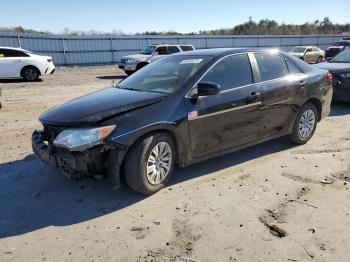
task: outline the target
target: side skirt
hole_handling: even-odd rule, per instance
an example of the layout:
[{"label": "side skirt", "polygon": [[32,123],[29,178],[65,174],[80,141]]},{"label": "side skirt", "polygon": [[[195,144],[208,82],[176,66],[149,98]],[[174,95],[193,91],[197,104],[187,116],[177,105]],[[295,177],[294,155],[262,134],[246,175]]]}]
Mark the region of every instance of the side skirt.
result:
[{"label": "side skirt", "polygon": [[267,137],[264,138],[250,143],[245,144],[235,147],[221,151],[215,153],[209,154],[199,158],[193,159],[190,161],[189,161],[182,166],[180,167],[185,167],[202,161],[217,157],[231,153],[262,143],[271,140],[291,134],[290,133],[290,131],[284,131],[281,133],[279,133],[275,135]]}]

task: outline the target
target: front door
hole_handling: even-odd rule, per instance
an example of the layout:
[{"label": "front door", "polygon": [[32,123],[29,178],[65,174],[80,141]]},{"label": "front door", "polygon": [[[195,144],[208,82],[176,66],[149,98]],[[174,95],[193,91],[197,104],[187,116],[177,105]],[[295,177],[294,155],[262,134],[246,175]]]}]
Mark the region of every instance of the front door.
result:
[{"label": "front door", "polygon": [[197,98],[186,98],[186,105],[188,112],[188,118],[192,157],[195,158],[208,154],[217,152],[237,146],[245,144],[258,139],[260,126],[261,114],[260,116],[261,93],[260,89],[254,82],[249,58],[247,54],[238,54],[225,57],[212,67],[199,82],[212,82],[218,84],[221,90],[217,95],[204,96]]}]

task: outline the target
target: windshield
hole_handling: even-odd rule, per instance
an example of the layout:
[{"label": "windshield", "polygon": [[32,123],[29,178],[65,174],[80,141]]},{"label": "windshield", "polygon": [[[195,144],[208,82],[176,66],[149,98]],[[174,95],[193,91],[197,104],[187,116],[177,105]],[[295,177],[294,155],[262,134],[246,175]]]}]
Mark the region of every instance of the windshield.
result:
[{"label": "windshield", "polygon": [[147,47],[139,52],[139,54],[150,55],[152,54],[156,47],[157,46],[147,46]]},{"label": "windshield", "polygon": [[292,50],[292,52],[298,53],[302,53],[306,51],[304,50],[307,48],[303,47],[294,47]]},{"label": "windshield", "polygon": [[162,93],[169,94],[173,93],[181,87],[197,72],[204,66],[211,57],[205,56],[180,56],[169,56],[158,60],[148,65],[127,78],[116,86],[122,89],[127,89],[139,91]]},{"label": "windshield", "polygon": [[343,51],[336,56],[332,59],[331,58],[330,62],[335,63],[350,63],[350,49],[347,49]]},{"label": "windshield", "polygon": [[335,43],[335,46],[350,46],[350,42],[340,41],[342,42],[339,42]]}]

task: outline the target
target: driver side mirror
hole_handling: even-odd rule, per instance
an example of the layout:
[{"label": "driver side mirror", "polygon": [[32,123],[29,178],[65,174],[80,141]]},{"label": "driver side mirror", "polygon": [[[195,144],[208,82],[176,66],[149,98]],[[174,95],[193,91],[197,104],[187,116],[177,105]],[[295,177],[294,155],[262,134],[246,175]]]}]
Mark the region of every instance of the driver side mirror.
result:
[{"label": "driver side mirror", "polygon": [[310,48],[309,47],[306,51],[306,53],[312,52],[312,49]]},{"label": "driver side mirror", "polygon": [[196,87],[197,91],[194,95],[195,97],[204,96],[216,95],[217,94],[220,92],[220,87],[219,85],[212,82],[199,82]]},{"label": "driver side mirror", "polygon": [[158,51],[154,51],[153,55],[159,55],[159,52]]}]

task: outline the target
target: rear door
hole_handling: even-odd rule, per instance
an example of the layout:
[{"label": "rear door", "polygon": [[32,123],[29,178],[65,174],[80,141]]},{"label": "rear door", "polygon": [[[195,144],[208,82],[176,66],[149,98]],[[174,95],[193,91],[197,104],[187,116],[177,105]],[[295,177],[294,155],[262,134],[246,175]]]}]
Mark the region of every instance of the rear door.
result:
[{"label": "rear door", "polygon": [[260,80],[261,81],[259,85],[262,93],[262,110],[261,133],[262,137],[267,137],[284,131],[288,128],[288,124],[294,119],[295,111],[294,105],[298,104],[298,100],[300,93],[307,85],[306,76],[293,64],[278,53],[255,53],[254,55],[259,70]]},{"label": "rear door", "polygon": [[194,99],[190,97],[186,97],[186,105],[188,112],[188,116],[192,157],[195,158],[212,153],[217,152],[257,140],[259,131],[261,116],[259,108],[261,104],[260,87],[254,83],[253,75],[250,61],[247,54],[238,54],[236,55],[231,55],[222,59],[209,70],[200,81],[205,82],[212,82],[218,84],[221,89],[220,93],[216,95],[204,96]]},{"label": "rear door", "polygon": [[313,55],[314,55],[312,51],[312,48],[307,48],[307,49],[304,56],[304,61],[308,63],[311,63],[313,60]]},{"label": "rear door", "polygon": [[8,49],[0,49],[0,77],[20,77],[20,71],[23,65],[23,58],[25,55],[24,53],[16,50]]}]

